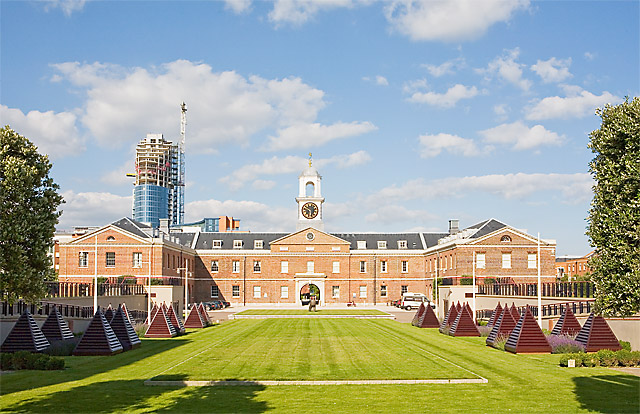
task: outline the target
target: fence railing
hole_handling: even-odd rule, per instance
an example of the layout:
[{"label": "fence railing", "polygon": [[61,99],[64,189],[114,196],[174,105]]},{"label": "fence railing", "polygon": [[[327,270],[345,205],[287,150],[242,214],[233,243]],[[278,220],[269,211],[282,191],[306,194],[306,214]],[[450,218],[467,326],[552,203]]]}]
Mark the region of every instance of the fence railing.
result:
[{"label": "fence railing", "polygon": [[[541,296],[546,297],[588,298],[594,298],[594,286],[593,282],[583,281],[578,281],[574,282],[546,282],[541,284]],[[478,289],[477,294],[484,295],[513,296],[538,296],[538,287],[537,283],[509,283],[507,284],[496,284],[478,285]]]},{"label": "fence railing", "polygon": [[[82,297],[93,296],[94,283],[62,282],[55,281],[51,282],[45,282],[48,287],[48,297]],[[141,295],[145,295],[145,290],[143,285],[135,284],[126,284],[100,283],[98,286],[98,296],[118,296]]]},{"label": "fence railing", "polygon": [[[28,309],[31,314],[36,315],[48,316],[55,304],[62,317],[67,318],[92,319],[94,315],[93,306],[81,306],[64,304],[60,304],[43,301],[36,304],[30,304],[20,301],[10,304],[7,301],[1,302],[1,316],[18,316]],[[146,320],[147,312],[143,310],[128,310],[129,318],[135,322],[142,322]]]},{"label": "fence railing", "polygon": [[[567,304],[567,303],[557,303],[555,304],[550,304],[542,305],[542,317],[558,317],[562,315]],[[571,308],[574,314],[581,315],[590,314],[593,310],[593,301],[577,301],[575,302],[569,302],[568,304]],[[490,319],[495,309],[476,310],[476,319]],[[538,307],[529,305],[529,307],[534,316],[538,317]],[[517,308],[521,315],[526,311],[526,306],[521,306]]]}]

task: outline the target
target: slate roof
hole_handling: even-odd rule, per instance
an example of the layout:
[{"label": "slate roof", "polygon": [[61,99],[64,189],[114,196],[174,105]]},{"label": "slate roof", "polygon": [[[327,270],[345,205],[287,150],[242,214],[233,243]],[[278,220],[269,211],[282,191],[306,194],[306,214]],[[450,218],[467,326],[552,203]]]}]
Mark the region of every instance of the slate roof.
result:
[{"label": "slate roof", "polygon": [[151,233],[152,229],[151,226],[145,224],[140,222],[135,221],[126,217],[112,223],[113,225],[142,238],[149,238],[150,236],[145,230]]},{"label": "slate roof", "polygon": [[331,233],[331,235],[342,239],[350,243],[350,250],[358,250],[357,241],[366,241],[366,250],[378,249],[377,242],[380,241],[387,241],[387,250],[391,250],[398,249],[398,241],[407,241],[407,250],[422,250],[426,248],[423,244],[419,233],[344,233]]},{"label": "slate roof", "polygon": [[199,233],[195,248],[196,249],[212,249],[214,239],[215,240],[221,240],[222,244],[221,249],[225,250],[229,250],[233,249],[234,240],[242,240],[243,244],[242,248],[236,250],[254,250],[254,240],[263,240],[263,250],[270,250],[269,244],[273,241],[288,235],[289,233],[245,233],[221,232],[219,233]]},{"label": "slate roof", "polygon": [[480,229],[470,238],[477,238],[482,237],[497,230],[501,229],[507,226],[507,225],[493,218],[477,224],[473,226],[467,228],[473,228]]}]

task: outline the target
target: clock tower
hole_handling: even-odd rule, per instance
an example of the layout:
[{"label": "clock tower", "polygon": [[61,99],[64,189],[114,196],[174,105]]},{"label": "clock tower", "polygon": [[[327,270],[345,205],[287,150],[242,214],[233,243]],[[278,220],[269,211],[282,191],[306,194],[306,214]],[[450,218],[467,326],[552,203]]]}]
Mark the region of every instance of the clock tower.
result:
[{"label": "clock tower", "polygon": [[306,228],[311,227],[324,231],[324,225],[322,219],[322,206],[324,199],[321,194],[321,177],[316,168],[312,166],[311,152],[310,154],[308,167],[299,175],[299,194],[296,198],[298,206],[298,219],[296,229],[298,231]]}]

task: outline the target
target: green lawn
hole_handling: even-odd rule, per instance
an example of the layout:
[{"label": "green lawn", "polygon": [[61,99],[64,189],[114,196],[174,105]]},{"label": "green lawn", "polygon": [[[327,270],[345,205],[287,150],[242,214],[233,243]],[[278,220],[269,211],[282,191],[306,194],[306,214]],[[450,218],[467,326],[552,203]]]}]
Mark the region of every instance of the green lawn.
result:
[{"label": "green lawn", "polygon": [[[67,370],[51,372],[22,371],[0,376],[0,411],[5,412],[150,412],[154,411],[199,412],[296,412],[313,410],[319,412],[487,412],[545,413],[596,412],[639,412],[640,378],[604,368],[560,368],[557,355],[514,355],[486,347],[482,338],[454,338],[442,335],[433,329],[421,329],[389,320],[271,319],[267,320],[237,320],[172,339],[144,340],[141,348],[111,357],[67,357]],[[414,370],[419,378],[437,364],[426,354],[434,354],[489,379],[487,384],[423,385],[256,386],[216,387],[152,387],[143,385],[143,381],[174,367],[172,376],[196,375],[197,371],[213,377],[228,378],[287,375],[291,378],[348,375],[355,377],[365,372],[400,375],[404,370],[384,358],[407,358],[422,365]],[[304,348],[314,351],[310,359],[298,359]],[[455,375],[455,370],[440,360],[446,375]],[[192,357],[184,364],[193,367],[183,372],[175,365]],[[308,338],[307,345],[294,345],[297,338]],[[353,349],[360,350],[359,356],[344,359]],[[353,336],[360,346],[353,346],[345,335]],[[198,367],[194,360],[206,354]],[[335,341],[326,340],[331,335],[336,335]],[[298,360],[298,364],[279,366]],[[231,374],[213,373],[228,370]],[[342,346],[345,354],[337,352]]]},{"label": "green lawn", "polygon": [[314,316],[333,315],[390,315],[387,313],[373,309],[366,310],[346,309],[322,309],[315,312],[310,312],[304,309],[257,309],[253,310],[247,310],[237,313],[237,315],[310,315]]}]

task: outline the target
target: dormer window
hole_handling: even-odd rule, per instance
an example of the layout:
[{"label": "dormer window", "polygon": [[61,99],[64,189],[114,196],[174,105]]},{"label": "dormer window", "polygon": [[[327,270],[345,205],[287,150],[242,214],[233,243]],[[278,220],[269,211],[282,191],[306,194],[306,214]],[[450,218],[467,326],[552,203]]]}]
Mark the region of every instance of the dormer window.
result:
[{"label": "dormer window", "polygon": [[359,240],[358,242],[357,240],[357,248],[360,249],[366,249],[366,241]]},{"label": "dormer window", "polygon": [[241,249],[243,246],[243,241],[241,240],[234,240],[233,244],[233,248],[236,249]]},{"label": "dormer window", "polygon": [[386,249],[387,247],[387,241],[377,241],[377,245],[378,249]]},{"label": "dormer window", "polygon": [[115,241],[115,237],[113,236],[109,236],[105,239],[108,241]]},{"label": "dormer window", "polygon": [[508,243],[512,241],[511,237],[509,235],[506,235],[502,236],[500,241],[506,243]]},{"label": "dormer window", "polygon": [[263,249],[264,244],[263,240],[255,240],[254,243],[254,249]]},{"label": "dormer window", "polygon": [[222,240],[213,240],[213,242],[212,247],[215,248],[220,249],[222,246]]},{"label": "dormer window", "polygon": [[399,240],[398,243],[398,248],[401,249],[407,249],[407,241],[405,240]]}]

